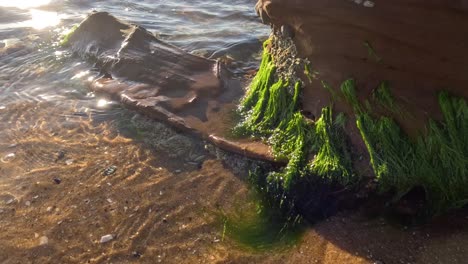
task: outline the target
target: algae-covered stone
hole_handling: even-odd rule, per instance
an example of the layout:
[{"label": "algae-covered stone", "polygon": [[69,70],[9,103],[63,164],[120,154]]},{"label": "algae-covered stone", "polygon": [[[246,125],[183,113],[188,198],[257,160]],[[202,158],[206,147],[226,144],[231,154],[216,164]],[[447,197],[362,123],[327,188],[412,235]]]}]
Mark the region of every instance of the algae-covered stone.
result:
[{"label": "algae-covered stone", "polygon": [[[426,8],[427,2],[421,0],[410,10],[403,1],[385,2],[361,1],[358,9],[353,1],[259,0],[256,6],[257,13],[262,14],[262,20],[271,23],[274,34],[266,46],[262,64],[241,106],[244,118],[239,127],[253,135],[267,137],[275,152],[288,159],[289,163],[282,171],[271,174],[268,179],[276,188],[270,188],[281,202],[301,199],[294,189],[314,178],[337,182],[346,186],[370,178],[376,178],[381,190],[395,193],[396,200],[414,188],[423,187],[428,203],[428,213],[433,214],[465,205],[468,201],[468,112],[466,102],[468,91],[465,87],[468,82],[468,57],[465,52],[468,41],[468,19],[466,7],[455,2],[441,1],[430,2],[434,8]],[[301,85],[299,101],[292,100],[292,92],[281,94],[282,89],[292,91],[291,78]],[[296,33],[293,40],[280,32],[283,25],[290,25]],[[388,20],[390,14],[401,14],[399,21]],[[292,106],[292,112],[282,103],[284,99]],[[427,21],[428,13],[437,19]],[[282,43],[288,43],[289,48],[283,48]],[[302,126],[300,120],[308,120]],[[291,124],[290,128],[280,124]]]}]

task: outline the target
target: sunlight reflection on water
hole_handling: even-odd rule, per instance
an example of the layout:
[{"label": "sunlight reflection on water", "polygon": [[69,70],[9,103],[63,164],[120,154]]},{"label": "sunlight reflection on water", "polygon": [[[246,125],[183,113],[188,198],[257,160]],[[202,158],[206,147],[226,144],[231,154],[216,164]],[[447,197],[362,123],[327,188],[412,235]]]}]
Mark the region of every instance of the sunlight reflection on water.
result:
[{"label": "sunlight reflection on water", "polygon": [[[28,11],[31,18],[32,19],[19,22],[10,23],[6,23],[0,24],[0,31],[4,30],[20,28],[33,28],[37,30],[46,29],[46,28],[58,26],[64,16],[60,15],[56,12],[47,11],[32,9]],[[66,31],[64,29],[64,34]]]},{"label": "sunlight reflection on water", "polygon": [[32,8],[33,7],[37,7],[49,4],[52,1],[50,0],[13,0],[15,1],[9,0],[0,0],[0,7],[14,7],[22,9]]},{"label": "sunlight reflection on water", "polygon": [[32,9],[30,11],[32,18],[30,22],[31,23],[30,27],[37,29],[44,29],[42,28],[57,26],[60,22],[60,18],[58,14],[59,13]]},{"label": "sunlight reflection on water", "polygon": [[97,101],[97,105],[95,105],[99,108],[104,108],[110,104],[112,103],[110,102],[105,99],[100,99]]},{"label": "sunlight reflection on water", "polygon": [[15,7],[23,9],[34,7],[37,7],[49,4],[51,0],[18,0],[14,1],[10,0],[0,0],[0,6],[7,7]]}]

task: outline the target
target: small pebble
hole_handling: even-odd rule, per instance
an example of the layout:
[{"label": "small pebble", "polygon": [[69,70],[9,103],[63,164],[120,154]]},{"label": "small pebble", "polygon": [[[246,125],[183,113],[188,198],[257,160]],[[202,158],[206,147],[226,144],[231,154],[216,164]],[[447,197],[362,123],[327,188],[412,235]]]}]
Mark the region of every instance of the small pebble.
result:
[{"label": "small pebble", "polygon": [[365,1],[363,4],[364,8],[365,7],[371,8],[375,6],[375,3],[372,1]]},{"label": "small pebble", "polygon": [[53,211],[51,210],[54,208],[50,206],[48,207],[47,207],[46,211],[49,212]]},{"label": "small pebble", "polygon": [[136,251],[133,251],[132,254],[132,256],[136,258],[140,258],[142,255],[142,254]]},{"label": "small pebble", "polygon": [[27,206],[31,206],[31,202],[30,201],[26,201],[25,204]]},{"label": "small pebble", "polygon": [[113,165],[112,165],[108,167],[104,170],[103,175],[107,176],[111,175],[115,173],[117,169],[117,166]]},{"label": "small pebble", "polygon": [[203,155],[200,156],[194,159],[194,161],[198,163],[203,161],[206,157]]},{"label": "small pebble", "polygon": [[106,243],[114,239],[114,236],[111,234],[107,234],[109,235],[105,235],[101,237],[100,242],[101,243]]},{"label": "small pebble", "polygon": [[7,163],[11,161],[16,157],[15,153],[10,153],[6,155],[1,159],[2,162]]},{"label": "small pebble", "polygon": [[65,156],[65,152],[62,150],[58,152],[57,157],[55,161],[56,162],[64,158]]},{"label": "small pebble", "polygon": [[55,184],[60,184],[61,183],[61,179],[57,177],[56,176],[53,180]]},{"label": "small pebble", "polygon": [[282,25],[280,29],[282,36],[288,38],[294,38],[294,30],[290,25],[284,24],[286,25]]},{"label": "small pebble", "polygon": [[42,236],[41,238],[40,236],[39,243],[42,247],[42,245],[47,245],[49,241],[47,236]]},{"label": "small pebble", "polygon": [[67,159],[65,162],[66,165],[69,165],[73,164],[74,160],[72,159]]}]

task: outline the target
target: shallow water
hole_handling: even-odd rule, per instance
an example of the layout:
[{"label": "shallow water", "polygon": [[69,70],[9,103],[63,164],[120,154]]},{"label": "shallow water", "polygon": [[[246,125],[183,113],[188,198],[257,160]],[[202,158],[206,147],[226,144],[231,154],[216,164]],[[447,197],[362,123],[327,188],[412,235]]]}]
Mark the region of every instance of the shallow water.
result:
[{"label": "shallow water", "polygon": [[[179,134],[165,125],[123,108],[116,102],[91,92],[87,87],[99,73],[90,64],[78,58],[59,45],[61,38],[92,10],[106,11],[124,20],[144,26],[162,39],[197,55],[224,60],[235,77],[247,83],[247,76],[258,67],[261,44],[268,34],[270,29],[260,23],[253,10],[254,1],[230,1],[226,5],[215,1],[44,1],[0,1],[0,179],[0,232],[4,234],[0,248],[13,252],[10,256],[0,254],[0,262],[29,259],[37,255],[47,263],[51,257],[74,258],[80,263],[106,251],[90,249],[100,236],[110,233],[118,237],[123,255],[107,252],[111,259],[124,259],[134,251],[147,256],[150,263],[152,257],[170,255],[176,260],[191,254],[186,260],[190,263],[197,259],[218,261],[226,258],[225,252],[230,248],[244,247],[257,249],[289,246],[298,236],[285,241],[281,223],[276,223],[274,217],[257,214],[257,202],[245,181],[248,169],[255,165],[241,157],[231,156],[194,138]],[[152,222],[175,223],[176,231],[155,230]],[[65,238],[79,253],[68,251],[59,244]],[[37,248],[43,235],[49,239],[48,247]],[[209,243],[219,243],[222,239],[222,246],[216,245],[216,250],[209,250]],[[36,219],[36,227],[27,227],[31,218]],[[70,220],[75,222],[65,227],[56,226]],[[186,246],[203,238],[206,243]],[[164,243],[164,250],[153,248],[160,243]],[[147,230],[145,234],[134,233],[134,230]],[[271,227],[264,221],[274,221]],[[158,236],[150,241],[147,236]],[[25,250],[28,257],[19,254]],[[128,220],[135,215],[138,220]],[[236,222],[246,222],[238,227]],[[201,255],[196,251],[208,251]],[[242,219],[248,214],[250,220]],[[104,260],[96,257],[97,263]]]},{"label": "shallow water", "polygon": [[[256,68],[261,40],[267,36],[269,29],[260,24],[253,10],[254,0],[229,1],[225,4],[210,0],[200,1],[95,1],[81,0],[77,1],[57,0],[22,0],[14,1],[0,0],[0,112],[1,116],[0,133],[0,155],[3,161],[8,162],[14,159],[14,149],[8,147],[24,140],[18,131],[29,130],[38,126],[52,133],[60,134],[81,133],[69,128],[85,121],[97,125],[106,124],[110,127],[125,120],[132,112],[120,107],[117,102],[110,101],[89,91],[88,85],[98,74],[93,66],[76,57],[58,44],[63,35],[93,10],[109,12],[121,19],[144,26],[162,39],[192,53],[216,59],[229,59],[231,70],[242,80],[244,74]],[[129,129],[128,137],[139,138],[134,129]],[[31,152],[42,152],[38,147]],[[37,155],[33,153],[30,158],[34,159]]]},{"label": "shallow water", "polygon": [[[203,142],[177,133],[163,124],[150,120],[122,107],[117,103],[90,92],[87,85],[99,74],[91,65],[75,57],[58,44],[64,34],[93,10],[107,11],[124,20],[144,26],[164,40],[195,54],[215,59],[229,59],[230,68],[238,78],[245,79],[243,75],[257,67],[261,40],[267,36],[269,29],[259,23],[253,10],[254,1],[229,1],[228,5],[216,1],[36,1],[0,1],[0,213],[2,217],[0,228],[7,237],[15,234],[19,240],[9,240],[0,246],[13,251],[34,248],[38,242],[37,236],[46,236],[55,249],[58,238],[52,221],[61,222],[83,215],[82,203],[108,203],[116,213],[142,207],[151,211],[155,202],[150,198],[135,205],[127,205],[138,192],[146,193],[151,196],[155,191],[161,195],[175,186],[196,190],[194,205],[174,193],[161,201],[168,205],[167,214],[158,214],[146,219],[140,215],[142,221],[129,222],[121,215],[109,217],[121,227],[109,226],[117,236],[132,236],[125,229],[145,229],[149,220],[159,221],[186,207],[195,207],[196,199],[202,199],[203,209],[207,204],[210,211],[219,211],[208,205],[225,203],[239,194],[248,192],[246,185],[236,178],[245,176],[248,165],[241,159],[229,159],[230,169],[220,166],[220,158],[226,159],[226,155],[207,149]],[[179,238],[176,234],[167,235],[171,246],[181,248],[188,238],[209,234],[211,240],[217,240],[215,232],[220,230],[214,212],[196,223],[207,227],[210,232],[201,232],[187,223],[183,225],[188,237]],[[34,217],[42,228],[24,228],[23,223],[15,218]],[[210,179],[204,179],[203,187],[198,187],[197,178],[202,170],[208,171]],[[82,220],[89,225],[105,221],[106,213],[93,220]],[[81,233],[101,233],[105,231],[92,232],[89,226],[75,227]],[[90,247],[71,238],[75,246],[84,249]],[[188,213],[182,213],[173,221],[182,222]],[[96,210],[108,210],[105,204],[95,205]],[[87,254],[78,256],[79,262],[89,259]],[[0,253],[0,262],[22,257],[5,258]],[[100,194],[102,186],[110,188],[108,193]],[[113,183],[106,177],[116,175]],[[57,193],[49,187],[60,186]],[[129,183],[128,191],[121,183]],[[239,187],[232,190],[230,182]],[[192,177],[178,177],[174,175],[187,175]],[[202,198],[209,191],[212,195]],[[168,179],[160,184],[160,178]],[[138,184],[132,185],[136,178]]]},{"label": "shallow water", "polygon": [[255,68],[257,61],[255,57],[260,47],[260,40],[267,36],[269,29],[259,23],[252,8],[254,1],[248,0],[229,1],[225,4],[210,0],[200,1],[74,1],[20,0],[18,1],[0,1],[0,83],[1,89],[0,96],[1,108],[8,108],[8,104],[29,101],[52,101],[61,104],[72,104],[80,102],[91,111],[102,112],[97,106],[98,99],[87,93],[86,80],[93,77],[89,65],[73,58],[58,45],[59,37],[93,10],[107,11],[122,19],[141,25],[156,34],[162,39],[180,47],[189,52],[216,59],[227,55],[237,64],[232,68],[239,73]]}]

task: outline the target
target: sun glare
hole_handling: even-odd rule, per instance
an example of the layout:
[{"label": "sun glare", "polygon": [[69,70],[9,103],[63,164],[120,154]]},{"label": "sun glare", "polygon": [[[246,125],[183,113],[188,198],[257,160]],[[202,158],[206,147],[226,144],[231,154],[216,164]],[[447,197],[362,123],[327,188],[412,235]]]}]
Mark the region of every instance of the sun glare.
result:
[{"label": "sun glare", "polygon": [[0,0],[0,7],[15,7],[23,9],[32,8],[41,6],[49,4],[52,1],[50,0]]},{"label": "sun glare", "polygon": [[51,12],[32,9],[34,10],[30,10],[31,16],[32,16],[31,23],[31,27],[32,27],[36,29],[41,29],[58,25],[60,23],[60,19],[59,15],[55,12]]},{"label": "sun glare", "polygon": [[100,108],[104,108],[112,102],[110,102],[105,99],[99,99],[97,102],[97,107]]}]

